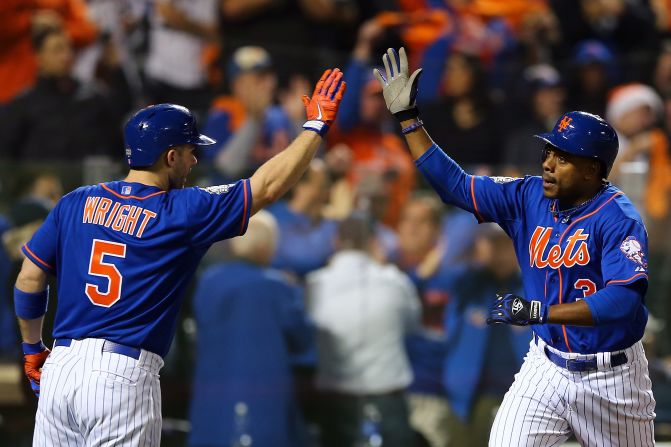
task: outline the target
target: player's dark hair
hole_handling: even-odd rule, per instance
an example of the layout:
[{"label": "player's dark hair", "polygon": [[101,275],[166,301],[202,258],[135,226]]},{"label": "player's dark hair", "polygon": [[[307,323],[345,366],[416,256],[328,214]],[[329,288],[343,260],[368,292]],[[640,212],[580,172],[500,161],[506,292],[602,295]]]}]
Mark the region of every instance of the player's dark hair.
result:
[{"label": "player's dark hair", "polygon": [[368,216],[362,213],[355,212],[339,223],[337,232],[339,244],[344,249],[367,250],[369,244],[375,233],[374,221]]}]

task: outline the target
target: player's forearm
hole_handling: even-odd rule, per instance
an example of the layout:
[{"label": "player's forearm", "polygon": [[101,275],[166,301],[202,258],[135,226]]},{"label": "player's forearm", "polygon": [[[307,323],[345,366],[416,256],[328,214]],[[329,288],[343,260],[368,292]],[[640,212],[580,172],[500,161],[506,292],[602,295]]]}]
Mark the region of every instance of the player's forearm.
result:
[{"label": "player's forearm", "polygon": [[[405,135],[406,141],[410,149],[413,159],[416,160],[420,158],[425,152],[427,152],[434,143],[431,138],[423,127],[419,127],[419,128]],[[418,121],[418,119],[410,119],[401,122],[401,127],[404,129]]]},{"label": "player's forearm", "polygon": [[15,285],[16,289],[14,293],[15,309],[23,341],[27,343],[36,343],[40,341],[42,337],[42,331],[43,315],[46,310],[48,293],[47,292],[46,274],[32,263],[29,259],[25,259]]},{"label": "player's forearm", "polygon": [[322,139],[318,134],[312,131],[305,130],[283,151],[279,153],[262,165],[253,175],[250,179],[253,200],[252,207],[252,215],[265,206],[277,200],[289,190],[301,177],[314,157]]},{"label": "player's forearm", "polygon": [[548,313],[548,319],[546,323],[551,324],[559,324],[581,326],[594,326],[594,322],[590,308],[584,300],[580,300],[575,302],[555,305],[550,306]]},{"label": "player's forearm", "polygon": [[21,318],[17,318],[19,325],[20,332],[24,343],[34,344],[42,340],[42,333],[43,321],[44,317],[40,317],[35,319],[27,320]]},{"label": "player's forearm", "polygon": [[[473,177],[469,175],[453,160],[440,149],[421,128],[417,136],[409,137],[415,140],[413,144],[418,150],[419,158],[415,159],[415,164],[427,181],[445,203],[452,204],[470,212],[475,212],[473,198],[472,183]],[[425,149],[425,144],[433,144]],[[424,133],[425,138],[420,132]]]}]

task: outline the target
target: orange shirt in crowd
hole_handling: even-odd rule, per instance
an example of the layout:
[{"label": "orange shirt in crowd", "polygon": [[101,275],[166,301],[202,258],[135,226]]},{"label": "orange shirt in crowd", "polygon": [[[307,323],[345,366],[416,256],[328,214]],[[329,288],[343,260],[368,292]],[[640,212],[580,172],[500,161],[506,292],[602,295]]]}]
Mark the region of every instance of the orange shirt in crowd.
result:
[{"label": "orange shirt in crowd", "polygon": [[655,129],[650,133],[651,143],[649,162],[649,170],[648,180],[645,197],[645,206],[648,216],[653,219],[661,219],[668,216],[670,208],[669,198],[671,197],[671,158],[669,155],[669,141],[664,132],[660,129]]},{"label": "orange shirt in crowd", "polygon": [[61,18],[63,24],[75,47],[82,47],[93,42],[96,36],[95,26],[87,19],[86,6],[83,0],[0,0],[0,67],[0,104],[7,102],[23,90],[29,87],[34,83],[36,75],[36,63],[30,37],[32,19],[35,13],[44,10],[55,11]]},{"label": "orange shirt in crowd", "polygon": [[330,148],[339,143],[347,145],[353,152],[353,164],[348,174],[348,179],[352,185],[356,185],[372,172],[379,173],[394,171],[396,176],[389,180],[387,194],[389,202],[382,222],[392,228],[396,227],[403,207],[409,198],[416,182],[416,169],[412,159],[400,137],[392,133],[381,133],[363,126],[358,126],[346,133],[338,132],[337,128],[330,130],[328,140]]}]

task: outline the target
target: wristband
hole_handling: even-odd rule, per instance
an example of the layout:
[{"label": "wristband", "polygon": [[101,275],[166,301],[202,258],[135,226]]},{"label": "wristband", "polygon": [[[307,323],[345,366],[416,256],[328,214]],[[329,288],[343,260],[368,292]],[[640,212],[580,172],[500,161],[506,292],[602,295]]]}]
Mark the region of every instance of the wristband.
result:
[{"label": "wristband", "polygon": [[329,126],[325,122],[318,120],[308,120],[303,125],[303,129],[313,131],[323,137],[328,130]]},{"label": "wristband", "polygon": [[32,343],[27,343],[23,342],[22,347],[24,355],[29,355],[41,353],[47,349],[45,345],[43,343],[41,339],[40,341],[30,344]]},{"label": "wristband", "polygon": [[410,119],[414,119],[418,118],[419,114],[418,108],[415,106],[414,108],[399,111],[393,114],[399,122],[405,121]]},{"label": "wristband", "polygon": [[532,300],[530,303],[530,310],[529,312],[530,316],[530,320],[539,324],[543,324],[547,323],[547,321],[549,310],[549,305],[543,305],[540,301],[536,300]]},{"label": "wristband", "polygon": [[401,129],[403,134],[407,134],[423,126],[424,124],[422,120],[421,119],[419,120],[405,128]]},{"label": "wristband", "polygon": [[15,287],[14,290],[14,303],[16,316],[22,319],[28,320],[41,317],[46,314],[48,303],[49,289],[47,285],[46,289],[40,292],[32,293],[25,292]]}]

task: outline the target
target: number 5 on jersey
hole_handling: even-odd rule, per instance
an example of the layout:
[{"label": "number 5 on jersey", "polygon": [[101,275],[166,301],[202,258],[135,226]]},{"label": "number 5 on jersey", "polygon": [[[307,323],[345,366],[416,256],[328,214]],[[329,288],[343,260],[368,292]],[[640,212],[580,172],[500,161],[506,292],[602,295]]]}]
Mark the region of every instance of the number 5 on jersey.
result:
[{"label": "number 5 on jersey", "polygon": [[104,261],[104,255],[125,258],[126,254],[126,244],[119,243],[97,239],[93,239],[90,260],[88,270],[88,274],[105,278],[108,280],[107,292],[101,292],[99,286],[94,284],[86,283],[85,292],[90,301],[95,305],[106,307],[110,307],[120,299],[122,283],[123,277],[115,265]]}]

